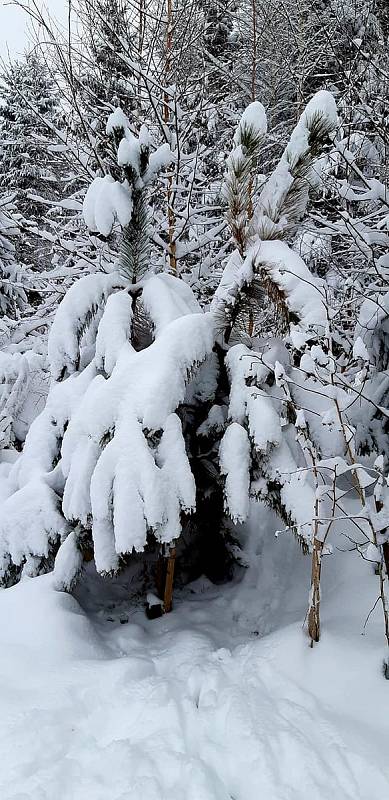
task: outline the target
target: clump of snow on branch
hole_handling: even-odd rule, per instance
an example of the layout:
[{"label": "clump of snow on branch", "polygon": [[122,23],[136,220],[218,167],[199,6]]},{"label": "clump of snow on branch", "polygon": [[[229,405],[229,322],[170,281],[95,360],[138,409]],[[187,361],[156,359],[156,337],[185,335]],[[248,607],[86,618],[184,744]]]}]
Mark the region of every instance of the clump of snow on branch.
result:
[{"label": "clump of snow on branch", "polygon": [[219,453],[220,470],[222,475],[226,476],[224,491],[225,497],[225,507],[234,522],[244,522],[247,518],[249,510],[250,464],[250,444],[247,432],[238,422],[232,422],[227,428],[221,441]]},{"label": "clump of snow on branch", "polygon": [[94,316],[98,316],[107,300],[110,293],[119,285],[123,283],[117,274],[108,274],[96,273],[82,278],[69,289],[58,308],[49,336],[48,347],[48,356],[53,378],[57,379],[73,372],[78,368],[80,357],[80,339],[85,328]]},{"label": "clump of snow on branch", "polygon": [[68,529],[68,524],[61,513],[59,499],[57,495],[44,480],[31,476],[29,483],[25,486],[12,494],[3,502],[0,515],[0,575],[3,579],[6,575],[10,560],[15,567],[20,567],[27,561],[33,559],[38,567],[40,560],[49,557],[51,548],[58,543],[62,537],[66,536]]},{"label": "clump of snow on branch", "polygon": [[324,329],[326,322],[326,300],[323,282],[313,275],[300,256],[296,253],[284,242],[276,240],[272,241],[261,241],[251,246],[244,260],[235,250],[226,266],[212,302],[212,308],[215,313],[222,312],[229,314],[234,307],[244,286],[249,286],[256,276],[267,275],[283,294],[288,308],[299,320],[298,327],[303,330],[316,329]]},{"label": "clump of snow on branch", "polygon": [[70,592],[77,578],[81,571],[83,562],[83,554],[77,543],[77,535],[76,531],[71,531],[61,545],[56,556],[54,569],[53,582],[54,588],[58,591],[63,591]]},{"label": "clump of snow on branch", "polygon": [[130,340],[131,336],[131,324],[133,315],[132,308],[132,299],[127,291],[124,290],[110,295],[107,300],[104,312],[97,331],[95,361],[97,369],[102,370],[108,375],[111,375],[121,351],[125,347],[131,348]]},{"label": "clump of snow on branch", "polygon": [[262,238],[271,238],[280,237],[305,213],[310,183],[310,174],[314,166],[315,153],[319,146],[334,135],[338,124],[336,104],[333,95],[329,92],[323,90],[316,93],[306,106],[292,134],[278,165],[267,182],[261,193],[255,217],[255,226]]},{"label": "clump of snow on branch", "polygon": [[[15,437],[22,441],[25,437],[25,431],[29,414],[28,406],[35,403],[39,410],[41,388],[36,387],[36,376],[43,374],[45,360],[42,356],[31,351],[11,353],[0,351],[0,449],[8,448],[14,444]],[[23,415],[27,418],[24,423]]]},{"label": "clump of snow on branch", "polygon": [[156,335],[170,322],[182,316],[193,313],[201,313],[201,308],[192,291],[188,285],[183,281],[178,281],[172,276],[166,273],[162,273],[150,278],[145,284],[142,294],[142,302],[144,307],[149,314],[154,324]]},{"label": "clump of snow on branch", "polygon": [[257,101],[253,101],[246,108],[241,117],[234,136],[234,143],[237,147],[242,144],[242,139],[244,139],[245,130],[249,129],[258,135],[262,136],[267,133],[267,118],[265,109],[261,102]]},{"label": "clump of snow on branch", "polygon": [[113,179],[109,174],[102,178],[98,177],[95,178],[88,189],[83,204],[83,209],[84,219],[87,226],[92,232],[98,232],[104,236],[109,236],[116,221],[117,221],[124,227],[130,222],[132,213],[132,202],[131,191],[127,181],[122,183]]}]

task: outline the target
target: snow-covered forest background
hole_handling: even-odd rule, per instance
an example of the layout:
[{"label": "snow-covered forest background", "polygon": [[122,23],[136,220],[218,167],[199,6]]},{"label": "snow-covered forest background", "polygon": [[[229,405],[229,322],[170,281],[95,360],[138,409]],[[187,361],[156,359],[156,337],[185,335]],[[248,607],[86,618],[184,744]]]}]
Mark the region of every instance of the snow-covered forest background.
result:
[{"label": "snow-covered forest background", "polygon": [[12,7],[28,30],[23,54],[4,50],[0,78],[0,719],[1,798],[9,800],[258,800],[381,800],[389,795],[389,618],[388,599],[389,555],[389,10],[386,0],[193,0],[72,0],[57,20],[38,0],[21,0]]}]

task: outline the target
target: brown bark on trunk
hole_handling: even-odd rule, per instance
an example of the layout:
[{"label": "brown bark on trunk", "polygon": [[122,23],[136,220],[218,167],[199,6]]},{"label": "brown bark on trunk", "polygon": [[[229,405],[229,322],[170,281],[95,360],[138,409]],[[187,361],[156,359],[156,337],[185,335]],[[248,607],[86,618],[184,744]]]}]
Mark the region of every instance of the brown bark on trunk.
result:
[{"label": "brown bark on trunk", "polygon": [[176,554],[176,547],[171,547],[168,554],[167,558],[165,587],[164,594],[164,612],[169,613],[172,609],[173,589],[174,581],[174,577]]},{"label": "brown bark on trunk", "polygon": [[169,613],[172,609],[174,578],[176,554],[176,549],[174,546],[167,549],[167,551],[164,547],[158,558],[155,577],[157,593],[161,600],[161,604],[163,613]]},{"label": "brown bark on trunk", "polygon": [[321,560],[323,545],[324,544],[315,537],[313,545],[312,560],[311,585],[311,597],[308,615],[308,632],[312,642],[318,642],[320,638],[320,589],[321,567]]}]

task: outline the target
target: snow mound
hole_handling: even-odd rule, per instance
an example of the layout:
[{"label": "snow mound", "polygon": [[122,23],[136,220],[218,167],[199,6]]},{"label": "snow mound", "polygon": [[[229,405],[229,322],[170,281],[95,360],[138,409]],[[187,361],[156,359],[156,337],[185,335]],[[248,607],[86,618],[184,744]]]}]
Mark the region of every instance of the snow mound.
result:
[{"label": "snow mound", "polygon": [[[25,578],[18,585],[0,592],[0,646],[3,653],[7,652],[7,659],[1,662],[6,669],[14,662],[19,678],[23,673],[28,682],[31,678],[31,685],[38,684],[40,669],[45,666],[52,670],[55,664],[61,664],[68,670],[69,662],[93,659],[100,659],[107,655],[106,648],[98,636],[93,626],[81,609],[77,601],[71,595],[55,591],[53,587],[53,574],[33,578]],[[22,704],[28,698],[21,697]],[[26,662],[29,667],[26,671]],[[29,699],[33,702],[33,696]]]}]

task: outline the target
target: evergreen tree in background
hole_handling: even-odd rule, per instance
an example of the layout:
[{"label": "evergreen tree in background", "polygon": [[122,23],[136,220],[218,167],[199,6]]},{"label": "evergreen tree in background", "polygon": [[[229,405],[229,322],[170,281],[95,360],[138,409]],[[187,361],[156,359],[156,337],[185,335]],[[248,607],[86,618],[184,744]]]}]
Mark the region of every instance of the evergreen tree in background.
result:
[{"label": "evergreen tree in background", "polygon": [[52,201],[61,195],[60,176],[61,170],[59,158],[56,153],[50,128],[60,121],[60,111],[54,83],[43,60],[34,50],[25,55],[24,60],[12,62],[3,72],[0,88],[0,139],[3,155],[0,166],[0,187],[7,190],[12,186],[18,211],[24,218],[32,232],[29,236],[24,230],[17,247],[18,259],[31,266],[40,271],[49,260],[49,251],[34,233],[34,229],[42,225],[46,209],[38,197],[45,197]]},{"label": "evergreen tree in background", "polygon": [[113,109],[119,106],[128,113],[136,111],[139,105],[139,88],[138,81],[131,66],[132,61],[138,61],[139,36],[136,25],[134,26],[130,7],[125,0],[98,0],[94,4],[86,0],[81,0],[78,7],[78,17],[82,26],[82,36],[77,44],[73,68],[75,72],[74,78],[76,91],[79,97],[78,113],[74,117],[73,124],[78,135],[85,136],[85,126],[89,127],[98,158],[93,168],[99,169],[103,166],[113,169],[115,161],[115,155],[109,139],[106,135],[104,120]]},{"label": "evergreen tree in background", "polygon": [[0,312],[3,319],[1,325],[3,335],[8,331],[4,317],[14,319],[19,317],[21,312],[25,310],[27,305],[26,291],[28,284],[25,271],[16,261],[16,244],[19,232],[18,220],[12,196],[1,193],[0,198]]}]

